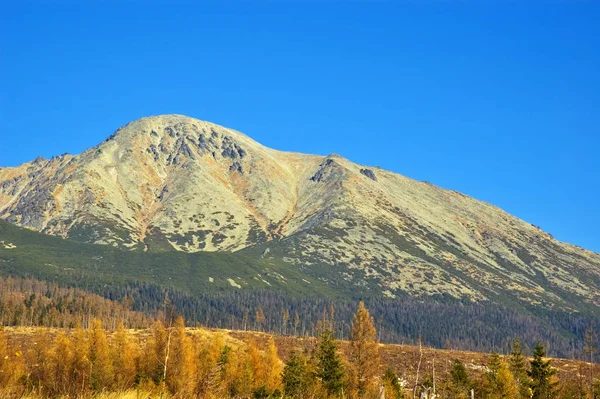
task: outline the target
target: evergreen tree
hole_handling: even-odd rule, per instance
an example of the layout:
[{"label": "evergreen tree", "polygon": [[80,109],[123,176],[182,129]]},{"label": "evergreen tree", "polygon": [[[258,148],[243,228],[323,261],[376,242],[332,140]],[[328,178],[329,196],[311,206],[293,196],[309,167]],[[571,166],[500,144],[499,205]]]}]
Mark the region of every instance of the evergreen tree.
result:
[{"label": "evergreen tree", "polygon": [[472,388],[472,383],[467,372],[464,364],[459,360],[455,358],[450,374],[450,378],[449,389],[451,397],[455,399],[465,399],[469,397],[469,392]]},{"label": "evergreen tree", "polygon": [[519,397],[522,399],[527,399],[531,398],[530,378],[529,377],[526,366],[526,359],[522,352],[521,344],[519,339],[515,339],[512,348],[510,356],[509,365],[510,370],[517,384],[519,391]]},{"label": "evergreen tree", "polygon": [[309,387],[309,378],[306,360],[303,356],[299,355],[294,351],[291,352],[290,357],[285,365],[282,375],[282,381],[285,395],[292,398],[298,397],[303,393],[307,391]]},{"label": "evergreen tree", "polygon": [[382,378],[383,385],[385,390],[385,396],[391,399],[402,399],[403,398],[401,387],[399,382],[398,377],[393,371],[392,369],[388,368],[385,372]]},{"label": "evergreen tree", "polygon": [[343,377],[344,377],[341,360],[337,352],[337,346],[331,330],[325,329],[320,335],[316,353],[316,366],[317,376],[320,380],[322,385],[329,395],[337,395],[341,392],[343,384]]},{"label": "evergreen tree", "polygon": [[451,372],[451,381],[457,385],[465,387],[471,387],[471,381],[467,372],[464,364],[459,360],[455,358]]},{"label": "evergreen tree", "polygon": [[556,370],[551,365],[551,360],[544,360],[547,351],[539,340],[533,352],[533,360],[530,362],[531,368],[529,375],[531,379],[532,399],[552,399],[556,397],[556,382],[552,381],[552,377],[556,374]]},{"label": "evergreen tree", "polygon": [[359,396],[363,396],[368,389],[372,384],[375,377],[379,376],[379,365],[380,361],[379,350],[373,318],[370,315],[363,302],[361,301],[353,320],[350,337],[351,341],[350,346],[350,362],[357,378],[357,390]]}]

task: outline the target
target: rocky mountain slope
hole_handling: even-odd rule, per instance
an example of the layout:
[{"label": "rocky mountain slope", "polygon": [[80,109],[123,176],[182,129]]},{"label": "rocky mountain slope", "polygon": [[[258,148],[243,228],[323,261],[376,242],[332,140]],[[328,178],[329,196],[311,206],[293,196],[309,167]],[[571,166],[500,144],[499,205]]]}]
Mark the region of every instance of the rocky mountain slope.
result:
[{"label": "rocky mountain slope", "polygon": [[238,251],[246,256],[280,260],[323,281],[342,280],[361,292],[392,297],[402,293],[522,303],[570,309],[600,306],[600,255],[553,239],[550,235],[488,203],[377,168],[358,165],[337,155],[321,156],[282,152],[266,148],[237,131],[183,116],[169,115],[139,119],[121,128],[105,142],[77,156],[65,155],[46,160],[40,158],[15,168],[0,168],[0,218],[14,224],[72,239],[145,251]]}]

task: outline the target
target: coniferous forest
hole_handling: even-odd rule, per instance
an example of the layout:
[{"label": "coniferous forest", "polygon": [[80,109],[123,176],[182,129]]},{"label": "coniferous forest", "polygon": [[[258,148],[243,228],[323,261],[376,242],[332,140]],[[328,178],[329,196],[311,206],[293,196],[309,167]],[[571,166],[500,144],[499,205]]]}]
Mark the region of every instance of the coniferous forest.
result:
[{"label": "coniferous forest", "polygon": [[[0,278],[0,326],[19,326],[73,327],[78,323],[86,329],[92,317],[102,320],[104,325],[114,329],[118,320],[122,320],[128,328],[148,327],[164,305],[165,296],[191,327],[199,324],[206,327],[236,330],[250,330],[307,337],[317,335],[320,320],[328,318],[333,321],[337,339],[348,339],[357,301],[310,296],[294,297],[280,293],[255,291],[207,292],[193,295],[147,283],[130,282],[126,284],[97,286],[81,285],[77,288],[29,278],[11,277]],[[376,325],[378,340],[383,343],[416,344],[420,341],[431,347],[450,349],[508,353],[515,337],[520,337],[526,350],[532,350],[538,340],[547,343],[550,356],[584,359],[585,330],[591,328],[600,332],[600,321],[583,313],[549,311],[545,315],[540,308],[516,310],[488,303],[458,302],[454,300],[415,298],[407,296],[392,300],[381,298],[364,298]]]}]

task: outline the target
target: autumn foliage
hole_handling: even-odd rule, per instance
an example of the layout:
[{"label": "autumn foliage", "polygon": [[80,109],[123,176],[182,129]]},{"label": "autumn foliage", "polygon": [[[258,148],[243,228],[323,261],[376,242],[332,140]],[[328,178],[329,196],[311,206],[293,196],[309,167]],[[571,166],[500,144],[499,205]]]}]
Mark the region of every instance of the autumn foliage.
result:
[{"label": "autumn foliage", "polygon": [[336,340],[330,323],[326,322],[317,338],[303,340],[303,346],[290,350],[281,346],[282,340],[267,334],[246,334],[244,339],[235,339],[221,332],[187,328],[183,318],[174,315],[161,317],[147,330],[127,330],[121,321],[113,328],[107,328],[100,319],[91,319],[85,329],[78,325],[68,329],[31,329],[27,336],[12,334],[0,328],[0,398],[150,398],[294,398],[307,399],[346,398],[413,398],[442,399],[469,398],[472,390],[475,398],[494,399],[566,399],[570,398],[591,399],[600,385],[594,380],[587,381],[587,369],[578,374],[580,379],[560,380],[541,343],[536,347],[531,361],[524,356],[517,340],[509,356],[491,354],[484,369],[474,369],[456,358],[445,373],[440,369],[423,367],[415,374],[416,365],[403,369],[388,363],[384,372],[381,350],[373,320],[362,301],[358,307],[351,328],[351,339],[348,343]]}]

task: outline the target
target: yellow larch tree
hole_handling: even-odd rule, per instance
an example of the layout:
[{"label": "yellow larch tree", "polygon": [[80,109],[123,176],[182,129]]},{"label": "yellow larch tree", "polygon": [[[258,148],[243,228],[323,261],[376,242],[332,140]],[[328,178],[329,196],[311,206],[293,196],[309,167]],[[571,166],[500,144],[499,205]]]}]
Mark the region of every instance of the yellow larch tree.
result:
[{"label": "yellow larch tree", "polygon": [[265,385],[270,392],[281,388],[281,377],[283,370],[283,365],[278,356],[278,351],[273,336],[270,336],[268,343],[263,356],[263,362],[265,373]]},{"label": "yellow larch tree", "polygon": [[111,387],[114,377],[114,371],[107,338],[100,320],[96,319],[92,320],[89,332],[90,350],[90,360],[92,364],[92,369],[91,378],[92,388],[96,391],[101,391],[109,389]]},{"label": "yellow larch tree", "polygon": [[115,387],[118,391],[122,391],[132,387],[135,381],[137,372],[136,365],[137,354],[134,346],[121,320],[119,321],[114,337],[113,344],[111,348],[111,355],[113,367],[115,371]]},{"label": "yellow larch tree", "polygon": [[78,324],[72,335],[71,342],[73,354],[72,367],[72,380],[73,388],[80,396],[86,393],[91,385],[91,368],[89,339],[87,334]]},{"label": "yellow larch tree", "polygon": [[354,373],[357,386],[358,395],[363,396],[372,386],[375,379],[379,374],[380,363],[379,346],[376,335],[376,330],[373,319],[362,301],[361,301],[355,314],[352,325],[351,332],[350,354],[349,359]]},{"label": "yellow larch tree", "polygon": [[171,393],[185,397],[190,397],[195,390],[196,381],[195,379],[196,369],[194,348],[191,339],[186,333],[184,319],[180,316],[175,323],[172,337],[169,364],[166,381]]},{"label": "yellow larch tree", "polygon": [[255,339],[251,338],[246,342],[247,348],[247,352],[248,362],[253,374],[253,381],[252,385],[253,389],[255,389],[265,385],[265,369],[261,353],[256,343]]},{"label": "yellow larch tree", "polygon": [[44,364],[44,378],[43,385],[49,396],[59,396],[63,395],[76,394],[77,387],[74,386],[72,377],[73,361],[72,341],[66,336],[64,332],[59,332],[54,341],[53,348],[49,351],[47,360]]}]

